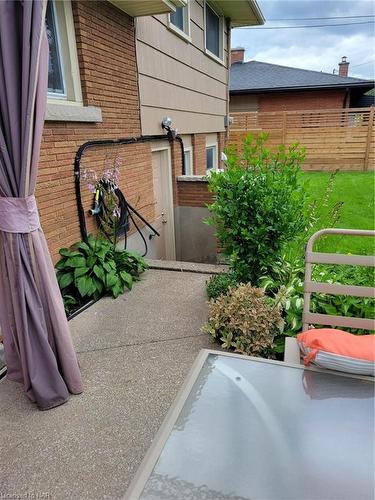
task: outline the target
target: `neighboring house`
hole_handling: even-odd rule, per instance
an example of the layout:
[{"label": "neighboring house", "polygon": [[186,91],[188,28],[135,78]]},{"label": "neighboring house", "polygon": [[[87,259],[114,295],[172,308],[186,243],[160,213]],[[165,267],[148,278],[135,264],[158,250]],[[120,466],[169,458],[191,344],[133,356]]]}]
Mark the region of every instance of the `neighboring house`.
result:
[{"label": "neighboring house", "polygon": [[362,95],[358,100],[356,104],[356,107],[368,107],[375,106],[375,88],[372,88],[372,89]]},{"label": "neighboring house", "polygon": [[[207,0],[151,0],[73,1],[48,1],[47,23],[50,52],[48,103],[42,145],[37,190],[37,196],[41,219],[51,253],[56,261],[59,248],[68,246],[80,239],[74,184],[73,163],[77,149],[88,140],[125,138],[164,133],[160,123],[167,115],[184,140],[186,175],[203,175],[209,169],[218,169],[224,144],[228,117],[229,36],[231,27],[261,24],[263,19],[255,1]],[[118,155],[122,161],[120,187],[131,204],[163,234],[160,238],[154,238],[148,229],[142,228],[150,249],[147,256],[157,258],[181,258],[181,234],[179,207],[183,198],[197,208],[205,205],[199,184],[193,189],[186,181],[180,189],[177,179],[183,174],[181,152],[178,144],[157,140],[131,145],[97,147],[84,153],[81,163],[83,169],[103,170],[104,159],[110,162]],[[82,182],[82,191],[85,214],[92,204],[92,196]],[[139,236],[130,237],[130,246],[142,249],[142,243]],[[86,216],[88,231],[96,230],[94,218]]]},{"label": "neighboring house", "polygon": [[290,67],[255,61],[244,62],[244,48],[232,49],[230,77],[230,112],[236,112],[261,111],[259,112],[326,109],[354,107],[362,107],[361,102],[364,93],[374,87],[374,81],[364,80],[347,76],[349,63],[344,57],[339,64],[339,74],[331,74],[315,71]]}]

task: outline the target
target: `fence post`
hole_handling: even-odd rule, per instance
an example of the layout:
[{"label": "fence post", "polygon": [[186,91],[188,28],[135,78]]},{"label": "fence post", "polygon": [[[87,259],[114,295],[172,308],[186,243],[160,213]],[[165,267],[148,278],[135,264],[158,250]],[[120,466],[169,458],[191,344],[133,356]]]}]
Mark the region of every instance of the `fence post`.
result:
[{"label": "fence post", "polygon": [[369,114],[368,127],[367,134],[366,147],[364,161],[364,166],[363,170],[366,171],[368,170],[368,165],[370,149],[372,136],[372,132],[374,117],[374,106],[372,106]]},{"label": "fence post", "polygon": [[287,117],[287,112],[285,111],[283,112],[282,125],[282,144],[285,145],[286,141],[286,135]]}]

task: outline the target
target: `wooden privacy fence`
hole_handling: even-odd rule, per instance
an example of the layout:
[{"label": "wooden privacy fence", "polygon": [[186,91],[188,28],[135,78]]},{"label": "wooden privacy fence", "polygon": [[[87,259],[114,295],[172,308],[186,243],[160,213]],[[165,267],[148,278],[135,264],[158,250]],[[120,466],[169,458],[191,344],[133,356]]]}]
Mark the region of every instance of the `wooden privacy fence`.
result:
[{"label": "wooden privacy fence", "polygon": [[374,107],[369,108],[354,108],[323,110],[316,110],[269,112],[253,112],[231,113],[233,121],[230,127],[230,135],[229,144],[234,144],[240,149],[244,137],[250,133],[256,135],[263,131],[269,133],[269,138],[266,144],[271,150],[281,144],[289,145],[297,142],[306,148],[306,159],[303,166],[303,170],[374,170],[375,158],[375,142]]}]

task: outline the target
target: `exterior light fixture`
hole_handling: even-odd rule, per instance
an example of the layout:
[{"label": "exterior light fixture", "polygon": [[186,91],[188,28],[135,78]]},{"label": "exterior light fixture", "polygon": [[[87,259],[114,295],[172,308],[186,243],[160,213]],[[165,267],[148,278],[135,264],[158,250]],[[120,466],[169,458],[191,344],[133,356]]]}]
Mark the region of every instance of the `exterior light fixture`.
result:
[{"label": "exterior light fixture", "polygon": [[167,116],[162,119],[161,125],[163,129],[167,129],[167,130],[171,128],[172,123],[172,119],[171,118]]}]

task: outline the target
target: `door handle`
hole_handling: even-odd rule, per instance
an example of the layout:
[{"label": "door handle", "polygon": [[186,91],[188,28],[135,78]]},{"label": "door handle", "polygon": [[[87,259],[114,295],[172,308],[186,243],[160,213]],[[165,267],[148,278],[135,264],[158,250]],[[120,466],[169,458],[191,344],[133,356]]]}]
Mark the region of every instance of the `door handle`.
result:
[{"label": "door handle", "polygon": [[162,216],[161,222],[164,224],[168,223],[167,222],[166,218],[165,220],[165,216],[164,212],[161,212],[161,218]]}]

